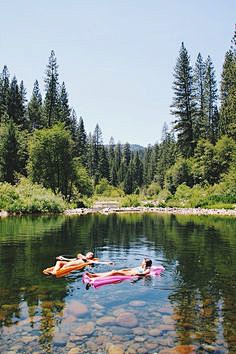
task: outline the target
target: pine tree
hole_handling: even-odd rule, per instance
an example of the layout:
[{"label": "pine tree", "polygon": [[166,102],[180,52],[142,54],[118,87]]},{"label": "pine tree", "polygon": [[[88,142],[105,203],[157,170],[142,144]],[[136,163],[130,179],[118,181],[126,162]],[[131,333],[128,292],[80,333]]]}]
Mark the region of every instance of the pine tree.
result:
[{"label": "pine tree", "polygon": [[1,135],[0,152],[0,177],[1,181],[5,181],[13,184],[15,181],[15,172],[19,172],[19,154],[18,152],[19,148],[17,132],[17,127],[13,122],[11,118],[4,126],[3,131]]},{"label": "pine tree", "polygon": [[76,153],[76,144],[77,134],[78,126],[77,117],[76,113],[74,109],[71,109],[70,120],[70,130],[72,138],[75,143],[75,155]]},{"label": "pine tree", "polygon": [[115,142],[113,137],[111,137],[109,143],[108,155],[109,167],[109,181],[112,185],[116,185],[117,183],[117,174],[115,170],[115,164],[114,162],[115,158],[115,154],[114,150],[115,146]]},{"label": "pine tree", "polygon": [[54,51],[52,50],[49,58],[49,62],[47,66],[45,82],[45,89],[46,91],[44,103],[44,112],[46,124],[47,127],[51,127],[54,123],[58,121],[59,117],[59,96],[58,67],[56,57]]},{"label": "pine tree", "polygon": [[114,151],[115,147],[115,142],[113,137],[111,137],[109,143],[109,159],[110,163],[112,160],[114,163],[115,153]]},{"label": "pine tree", "polygon": [[[121,183],[123,179],[122,180],[121,165],[122,155],[122,151],[121,142],[120,144],[119,140],[114,149],[114,163],[113,170],[114,178],[115,182],[117,179],[117,184],[119,184]],[[113,183],[111,183],[114,185],[117,185]]]},{"label": "pine tree", "polygon": [[195,94],[196,108],[196,112],[194,122],[194,134],[197,141],[201,138],[206,138],[207,134],[206,129],[207,131],[207,117],[205,103],[205,82],[206,66],[200,53],[199,53],[197,57],[196,63],[194,69],[193,82]]},{"label": "pine tree", "polygon": [[220,122],[220,126],[221,134],[226,134],[235,138],[236,140],[236,29],[232,40],[232,44],[230,50],[226,53],[224,62],[223,67],[221,82],[221,97]]},{"label": "pine tree", "polygon": [[117,186],[118,184],[118,179],[117,170],[114,162],[110,165],[109,176],[109,182],[112,184],[110,185]]},{"label": "pine tree", "polygon": [[31,98],[28,105],[28,114],[30,129],[32,131],[36,129],[43,128],[44,126],[42,110],[42,98],[39,87],[38,81],[36,80],[34,84],[34,86]]},{"label": "pine tree", "polygon": [[156,168],[155,175],[155,181],[159,183],[162,188],[164,187],[164,181],[166,172],[175,162],[177,153],[176,144],[173,133],[168,131],[168,128],[166,124],[165,124],[163,128],[162,137],[162,141],[160,145],[159,146],[159,156]]},{"label": "pine tree", "polygon": [[93,157],[92,155],[93,161],[92,163],[93,167],[93,175],[95,183],[96,185],[101,177],[101,174],[99,170],[99,161],[101,154],[100,154],[103,143],[102,137],[102,133],[100,128],[98,124],[97,123],[93,134],[93,147],[92,145],[93,151]]},{"label": "pine tree", "polygon": [[126,142],[123,148],[123,161],[125,166],[129,166],[129,165],[131,158],[131,151],[130,144],[127,142]]},{"label": "pine tree", "polygon": [[152,164],[152,146],[149,144],[147,148],[145,149],[144,158],[144,183],[145,185],[149,185],[152,182],[154,173],[154,167]]},{"label": "pine tree", "polygon": [[24,102],[24,98],[22,93],[18,85],[16,77],[14,76],[11,82],[10,86],[9,95],[8,108],[8,112],[9,118],[13,120],[13,121],[19,128],[23,129],[27,128],[27,124],[25,112]]},{"label": "pine tree", "polygon": [[0,77],[0,122],[4,120],[3,119],[4,115],[7,114],[8,110],[9,92],[10,88],[9,79],[9,74],[7,66],[4,66],[3,70]]},{"label": "pine tree", "polygon": [[122,149],[121,144],[118,140],[118,142],[115,146],[114,151],[114,157],[115,167],[118,172],[118,170],[119,168],[121,163],[122,155]]},{"label": "pine tree", "polygon": [[178,143],[182,154],[187,157],[193,155],[195,145],[194,126],[194,118],[196,111],[196,104],[194,100],[193,79],[192,69],[190,63],[190,59],[187,51],[183,43],[182,43],[179,55],[176,66],[174,72],[174,77],[175,79],[173,83],[174,96],[173,100],[171,113],[177,117],[174,123],[174,128],[178,135]]},{"label": "pine tree", "polygon": [[69,106],[68,95],[66,90],[65,83],[63,82],[60,88],[59,99],[59,113],[58,120],[59,120],[65,124],[65,126],[71,129],[71,110]]},{"label": "pine tree", "polygon": [[26,101],[27,103],[26,93],[27,95],[26,89],[25,89],[23,81],[21,79],[19,90],[20,91],[21,103],[20,108],[21,106],[21,112],[23,128],[26,129],[30,128],[29,127],[29,122],[26,114],[27,110]]},{"label": "pine tree", "polygon": [[107,149],[103,146],[105,145],[101,145],[100,149],[99,150],[99,161],[98,166],[99,176],[99,180],[102,178],[106,178],[108,181],[109,177],[109,168],[108,153]]},{"label": "pine tree", "polygon": [[94,167],[93,150],[93,138],[91,133],[89,133],[87,139],[87,147],[86,156],[87,154],[86,163],[86,167],[88,171],[90,177],[93,177],[94,175]]},{"label": "pine tree", "polygon": [[132,173],[133,173],[132,177],[133,183],[133,188],[135,192],[135,189],[142,186],[143,182],[143,165],[141,159],[140,159],[138,151],[134,154],[134,156],[132,160],[132,166],[133,164]]},{"label": "pine tree", "polygon": [[[206,137],[211,141],[213,140],[213,119],[214,121],[214,126],[216,123],[216,121],[214,116],[216,112],[218,94],[217,96],[217,86],[213,64],[209,55],[208,57],[205,64],[205,70],[204,91],[204,97],[206,114],[207,118],[206,131],[207,132]],[[218,128],[214,127],[214,130]]]},{"label": "pine tree", "polygon": [[80,117],[77,130],[76,141],[76,152],[81,161],[84,166],[86,165],[87,155],[87,137],[85,129],[84,124],[82,117]]},{"label": "pine tree", "polygon": [[213,144],[215,144],[220,137],[220,123],[219,114],[217,106],[215,106],[212,118],[211,131],[211,135],[210,139]]},{"label": "pine tree", "polygon": [[126,177],[130,162],[131,158],[131,154],[130,145],[127,141],[127,143],[125,143],[122,150],[122,154],[119,169],[118,174],[118,178],[119,182],[123,182]]},{"label": "pine tree", "polygon": [[130,165],[126,171],[125,177],[124,180],[124,192],[127,194],[131,194],[133,191],[133,185],[132,176],[132,172],[131,163]]}]

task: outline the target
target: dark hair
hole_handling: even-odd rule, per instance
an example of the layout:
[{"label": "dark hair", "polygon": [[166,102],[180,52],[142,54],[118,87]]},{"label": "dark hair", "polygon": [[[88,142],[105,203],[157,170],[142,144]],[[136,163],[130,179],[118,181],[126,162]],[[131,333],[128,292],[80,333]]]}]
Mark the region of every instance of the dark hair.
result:
[{"label": "dark hair", "polygon": [[147,258],[143,259],[145,260],[145,264],[146,268],[150,268],[152,265],[152,260]]},{"label": "dark hair", "polygon": [[92,257],[93,259],[94,257],[94,253],[92,251],[88,251],[86,254],[90,253]]}]

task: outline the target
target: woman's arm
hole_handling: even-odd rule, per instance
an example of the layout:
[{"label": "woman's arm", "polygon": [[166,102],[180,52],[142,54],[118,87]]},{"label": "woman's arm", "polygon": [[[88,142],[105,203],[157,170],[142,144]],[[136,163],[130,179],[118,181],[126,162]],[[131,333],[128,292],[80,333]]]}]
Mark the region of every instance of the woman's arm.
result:
[{"label": "woman's arm", "polygon": [[144,276],[149,274],[150,273],[150,269],[147,269],[141,273],[136,273],[137,276]]},{"label": "woman's arm", "polygon": [[74,261],[78,258],[68,258],[63,256],[59,256],[55,258],[58,260],[67,261]]},{"label": "woman's arm", "polygon": [[113,265],[115,264],[111,261],[103,261],[95,260],[97,261],[89,260],[89,262],[91,262],[93,264],[102,264]]}]

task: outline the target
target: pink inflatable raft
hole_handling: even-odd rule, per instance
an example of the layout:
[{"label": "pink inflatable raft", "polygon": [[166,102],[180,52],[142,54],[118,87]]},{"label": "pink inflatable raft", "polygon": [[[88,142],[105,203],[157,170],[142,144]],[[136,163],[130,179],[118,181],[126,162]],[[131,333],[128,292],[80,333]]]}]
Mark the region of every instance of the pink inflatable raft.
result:
[{"label": "pink inflatable raft", "polygon": [[[88,284],[89,284],[95,288],[97,288],[104,285],[119,283],[125,280],[134,280],[144,276],[140,276],[136,275],[135,276],[127,275],[117,275],[104,277],[90,278],[85,272],[83,275],[83,283]],[[147,276],[158,276],[166,269],[162,266],[160,265],[158,266],[152,266],[150,272]]]}]

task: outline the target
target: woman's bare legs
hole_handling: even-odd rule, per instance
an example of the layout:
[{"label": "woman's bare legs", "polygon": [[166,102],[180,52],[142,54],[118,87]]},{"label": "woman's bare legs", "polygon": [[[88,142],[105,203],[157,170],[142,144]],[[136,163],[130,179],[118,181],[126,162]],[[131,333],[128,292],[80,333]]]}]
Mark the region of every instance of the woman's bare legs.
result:
[{"label": "woman's bare legs", "polygon": [[135,275],[133,270],[131,269],[124,269],[120,270],[113,270],[109,272],[101,273],[90,273],[88,272],[86,273],[90,278],[105,277],[119,275],[123,275],[121,276],[128,275]]},{"label": "woman's bare legs", "polygon": [[53,271],[52,269],[52,274],[53,274],[55,275],[57,271],[67,264],[69,262],[63,261],[57,261],[55,265]]}]

